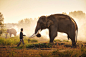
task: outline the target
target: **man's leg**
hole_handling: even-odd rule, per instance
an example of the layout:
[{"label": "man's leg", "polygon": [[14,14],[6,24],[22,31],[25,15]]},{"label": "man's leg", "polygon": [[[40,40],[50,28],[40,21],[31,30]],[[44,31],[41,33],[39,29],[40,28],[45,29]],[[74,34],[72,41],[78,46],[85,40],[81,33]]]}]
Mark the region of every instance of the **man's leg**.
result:
[{"label": "man's leg", "polygon": [[21,44],[22,40],[21,38],[20,41],[17,46],[17,47]]},{"label": "man's leg", "polygon": [[24,46],[24,40],[22,38],[22,42]]}]

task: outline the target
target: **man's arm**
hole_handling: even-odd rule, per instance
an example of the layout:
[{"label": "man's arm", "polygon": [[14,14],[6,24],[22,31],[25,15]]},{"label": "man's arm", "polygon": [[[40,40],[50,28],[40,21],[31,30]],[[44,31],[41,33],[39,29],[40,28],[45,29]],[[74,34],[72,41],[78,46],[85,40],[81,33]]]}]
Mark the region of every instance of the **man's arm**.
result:
[{"label": "man's arm", "polygon": [[22,35],[25,36],[27,35]]}]

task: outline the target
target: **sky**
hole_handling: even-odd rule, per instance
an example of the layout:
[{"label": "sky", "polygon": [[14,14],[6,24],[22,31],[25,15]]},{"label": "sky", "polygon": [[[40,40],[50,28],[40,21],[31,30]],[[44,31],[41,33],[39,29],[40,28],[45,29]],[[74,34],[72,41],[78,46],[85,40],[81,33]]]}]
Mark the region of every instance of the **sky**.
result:
[{"label": "sky", "polygon": [[37,18],[43,15],[47,15],[59,13],[66,12],[67,13],[72,11],[76,11],[80,10],[86,13],[86,0],[0,0],[0,11],[3,15],[4,19],[4,23],[18,23],[19,20],[27,18]]}]

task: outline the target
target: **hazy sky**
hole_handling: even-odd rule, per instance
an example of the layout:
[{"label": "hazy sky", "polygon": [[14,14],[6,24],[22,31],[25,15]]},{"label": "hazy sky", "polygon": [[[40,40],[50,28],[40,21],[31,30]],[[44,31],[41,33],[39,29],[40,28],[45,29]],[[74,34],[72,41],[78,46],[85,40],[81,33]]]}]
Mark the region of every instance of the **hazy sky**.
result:
[{"label": "hazy sky", "polygon": [[65,12],[69,13],[68,12],[74,11],[77,10],[75,11],[81,10],[86,13],[86,0],[0,0],[0,12],[3,14],[4,18],[4,22],[7,23],[15,23],[22,19],[29,18],[36,18],[42,16],[40,15],[45,15],[57,13]]}]

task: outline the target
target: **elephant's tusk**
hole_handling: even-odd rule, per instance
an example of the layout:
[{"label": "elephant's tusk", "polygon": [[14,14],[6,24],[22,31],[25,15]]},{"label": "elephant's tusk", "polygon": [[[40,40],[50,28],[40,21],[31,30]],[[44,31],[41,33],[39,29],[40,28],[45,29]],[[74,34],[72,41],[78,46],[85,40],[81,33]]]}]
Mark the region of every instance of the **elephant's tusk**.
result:
[{"label": "elephant's tusk", "polygon": [[29,37],[30,38],[32,38],[33,37],[35,33]]},{"label": "elephant's tusk", "polygon": [[34,37],[38,34],[40,30],[38,30],[38,31],[35,35],[35,33],[31,36],[28,38],[33,38]]}]

